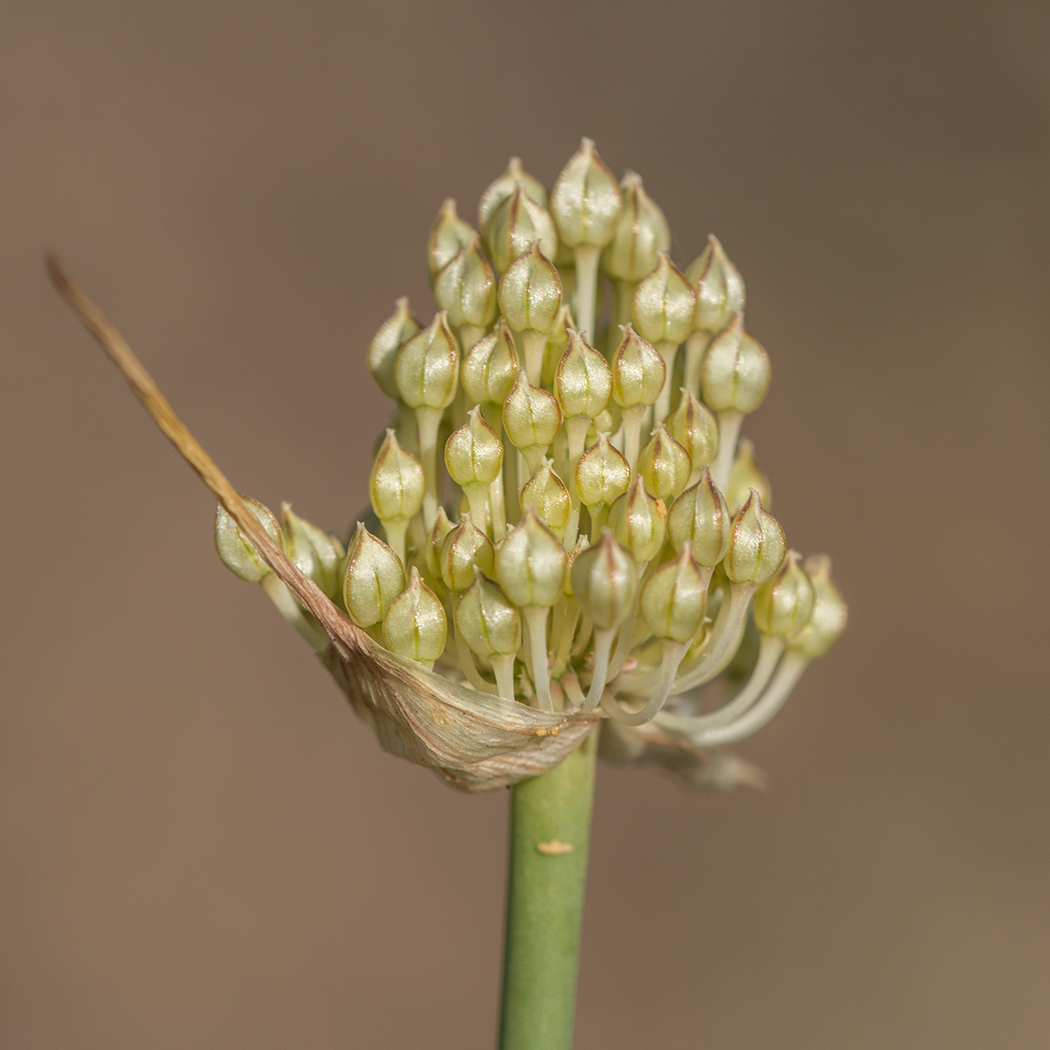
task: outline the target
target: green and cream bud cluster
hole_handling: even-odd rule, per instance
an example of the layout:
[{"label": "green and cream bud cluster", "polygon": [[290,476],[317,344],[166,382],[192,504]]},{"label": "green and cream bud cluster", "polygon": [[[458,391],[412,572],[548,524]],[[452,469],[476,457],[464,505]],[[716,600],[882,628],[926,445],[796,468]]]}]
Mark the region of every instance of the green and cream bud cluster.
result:
[{"label": "green and cream bud cluster", "polygon": [[[749,441],[738,439],[744,417],[761,405],[770,384],[770,358],[744,325],[745,291],[740,275],[714,236],[693,264],[681,270],[671,259],[668,223],[633,172],[618,181],[586,138],[548,191],[515,160],[482,194],[476,230],[446,200],[431,231],[425,256],[437,311],[424,326],[402,298],[367,350],[367,367],[397,410],[375,457],[369,488],[374,523],[358,523],[346,546],[286,510],[281,522],[259,504],[250,504],[266,530],[377,645],[478,690],[552,711],[600,712],[628,726],[650,722],[705,747],[738,739],[765,722],[784,700],[808,661],[826,651],[845,626],[845,609],[824,558],[803,560],[787,548],[783,529],[769,511],[771,491]],[[673,699],[722,675],[737,654],[749,622],[762,639],[749,679],[723,709],[697,716],[693,702]],[[239,577],[267,586],[268,569],[223,511],[215,528],[220,556]],[[312,637],[309,614],[273,586],[269,593],[305,636]]]}]

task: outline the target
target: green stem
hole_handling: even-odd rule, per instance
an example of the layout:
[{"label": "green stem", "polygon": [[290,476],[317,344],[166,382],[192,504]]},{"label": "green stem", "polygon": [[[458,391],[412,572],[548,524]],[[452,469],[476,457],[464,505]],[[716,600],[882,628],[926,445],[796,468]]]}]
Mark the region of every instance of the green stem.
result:
[{"label": "green stem", "polygon": [[500,1050],[570,1050],[572,1043],[580,936],[597,748],[597,732],[592,732],[580,747],[553,770],[515,785],[512,790],[511,831],[500,1041]]}]

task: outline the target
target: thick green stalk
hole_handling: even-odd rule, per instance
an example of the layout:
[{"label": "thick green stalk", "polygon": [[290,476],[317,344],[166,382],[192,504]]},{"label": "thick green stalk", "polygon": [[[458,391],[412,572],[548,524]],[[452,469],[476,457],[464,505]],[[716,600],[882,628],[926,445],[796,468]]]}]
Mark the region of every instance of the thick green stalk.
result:
[{"label": "thick green stalk", "polygon": [[592,731],[578,750],[552,771],[519,783],[512,790],[510,851],[500,1041],[500,1050],[570,1050],[572,1044],[580,936],[595,775],[597,733]]}]

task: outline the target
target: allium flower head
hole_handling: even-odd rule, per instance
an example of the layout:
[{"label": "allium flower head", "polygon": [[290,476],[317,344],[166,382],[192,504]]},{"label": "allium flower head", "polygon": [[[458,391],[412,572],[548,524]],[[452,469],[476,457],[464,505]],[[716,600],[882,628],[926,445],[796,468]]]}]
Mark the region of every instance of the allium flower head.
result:
[{"label": "allium flower head", "polygon": [[786,546],[783,528],[769,512],[770,481],[756,465],[752,443],[738,439],[744,418],[764,401],[770,382],[770,357],[744,325],[744,282],[715,238],[684,271],[670,258],[667,220],[632,172],[618,182],[586,139],[547,192],[516,160],[483,192],[476,231],[445,201],[422,251],[437,309],[424,324],[402,298],[362,354],[393,414],[375,455],[368,491],[372,510],[339,539],[285,509],[280,520],[257,502],[242,499],[188,434],[117,335],[57,270],[54,277],[162,425],[220,499],[215,540],[222,561],[243,580],[260,584],[283,614],[312,645],[383,748],[433,769],[457,787],[486,791],[541,772],[560,762],[601,721],[603,754],[611,760],[655,763],[698,786],[719,789],[761,780],[753,766],[718,749],[758,730],[781,707],[809,661],[826,651],[845,626],[845,610],[824,557],[803,560]]}]

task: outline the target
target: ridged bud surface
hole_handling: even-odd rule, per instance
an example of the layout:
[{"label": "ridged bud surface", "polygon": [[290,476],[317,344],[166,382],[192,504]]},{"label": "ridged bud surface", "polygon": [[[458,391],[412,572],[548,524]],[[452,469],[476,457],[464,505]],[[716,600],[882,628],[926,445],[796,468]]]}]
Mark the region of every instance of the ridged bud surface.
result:
[{"label": "ridged bud surface", "polygon": [[462,486],[470,484],[491,484],[499,475],[503,459],[503,447],[496,433],[482,418],[479,408],[475,407],[469,414],[468,422],[450,435],[445,447],[445,462],[450,476],[454,482]]},{"label": "ridged bud surface", "polygon": [[421,325],[413,315],[406,297],[396,300],[395,312],[381,327],[373,339],[368,349],[367,362],[370,371],[385,395],[393,399],[399,399],[399,394],[395,377],[395,363],[398,350],[414,335],[420,330]]},{"label": "ridged bud surface", "polygon": [[359,523],[350,544],[344,581],[344,602],[351,619],[360,627],[371,627],[381,622],[390,604],[404,589],[404,569],[399,559],[387,545],[370,533]]},{"label": "ridged bud surface", "polygon": [[508,198],[520,187],[526,196],[541,207],[546,208],[548,203],[547,193],[541,182],[523,170],[519,157],[512,157],[505,172],[492,182],[483,193],[479,205],[479,228],[485,229],[493,213],[500,203]]},{"label": "ridged bud surface", "polygon": [[498,299],[503,316],[512,329],[521,332],[532,330],[542,333],[548,333],[555,323],[562,300],[561,281],[557,270],[534,242],[524,253],[513,260],[499,282]]},{"label": "ridged bud surface", "polygon": [[639,454],[637,468],[649,492],[654,496],[665,500],[675,498],[682,490],[688,481],[692,467],[688,452],[669,432],[662,423],[654,430],[650,440]]},{"label": "ridged bud surface", "polygon": [[637,594],[637,574],[635,562],[631,555],[618,544],[610,531],[606,530],[598,543],[580,552],[574,560],[571,572],[573,591],[580,607],[598,629],[606,630],[620,625],[626,620],[634,605]]},{"label": "ridged bud surface", "polygon": [[418,459],[400,446],[393,430],[388,428],[385,439],[378,452],[370,478],[369,491],[372,507],[380,521],[386,521],[413,517],[422,507],[425,482],[423,469]]},{"label": "ridged bud surface", "polygon": [[797,635],[810,619],[814,604],[814,587],[800,564],[800,557],[796,551],[788,551],[784,561],[773,577],[757,590],[754,597],[753,616],[756,627],[764,634],[787,638]]},{"label": "ridged bud surface", "polygon": [[522,512],[532,506],[541,520],[553,530],[557,532],[564,529],[569,519],[571,508],[570,496],[567,487],[554,471],[551,460],[547,459],[520,490],[520,505]]},{"label": "ridged bud surface", "polygon": [[464,592],[456,605],[454,617],[456,629],[473,652],[486,659],[515,654],[520,646],[522,637],[520,613],[495,582],[485,576],[478,569],[472,583]]},{"label": "ridged bud surface", "polygon": [[759,494],[752,489],[748,499],[733,520],[728,548],[723,561],[723,567],[727,577],[734,583],[749,583],[760,585],[771,578],[783,562],[786,552],[786,544],[784,534],[779,522],[762,507]]},{"label": "ridged bud surface", "polygon": [[338,593],[341,582],[339,571],[345,552],[339,540],[294,513],[288,503],[282,505],[281,528],[283,534],[285,552],[303,573],[315,581],[326,595],[333,597]]},{"label": "ridged bud surface", "polygon": [[725,557],[730,540],[731,520],[724,498],[713,481],[709,472],[705,467],[699,480],[676,499],[668,511],[668,534],[676,551],[681,551],[687,544],[692,546],[693,556],[698,563],[707,567],[714,567]]},{"label": "ridged bud surface", "polygon": [[491,540],[473,524],[469,518],[465,518],[449,531],[442,542],[439,564],[441,577],[446,586],[454,592],[464,591],[473,582],[475,566],[487,575],[493,572],[495,551]]},{"label": "ridged bud surface", "polygon": [[694,322],[697,330],[708,332],[717,332],[727,325],[735,314],[743,311],[746,298],[744,283],[739,273],[727,257],[719,241],[711,234],[707,246],[701,254],[686,270],[686,276],[696,290],[696,304]]},{"label": "ridged bud surface", "polygon": [[561,423],[561,414],[556,400],[550,393],[529,383],[525,372],[521,370],[503,405],[503,424],[510,441],[516,448],[523,449],[537,446],[546,447],[553,442]]},{"label": "ridged bud surface", "polygon": [[660,252],[655,269],[641,281],[635,293],[633,308],[634,327],[642,337],[651,342],[683,343],[693,329],[693,316],[695,308],[695,297],[692,287],[683,274],[674,266],[666,252]]},{"label": "ridged bud surface", "polygon": [[636,283],[641,280],[656,267],[659,252],[670,249],[670,232],[665,216],[644,190],[641,178],[633,173],[627,173],[621,183],[622,207],[612,238],[602,257],[604,269],[613,279]]},{"label": "ridged bud surface", "polygon": [[826,555],[817,555],[804,559],[803,568],[813,585],[814,599],[813,609],[805,626],[790,642],[790,648],[809,658],[815,658],[824,654],[844,631],[847,620],[847,608],[831,576],[831,561]]},{"label": "ridged bud surface", "polygon": [[391,602],[383,619],[382,631],[388,648],[402,657],[431,665],[444,651],[447,629],[445,613],[440,601],[423,582],[417,570],[413,567],[408,588]]},{"label": "ridged bud surface", "polygon": [[713,462],[718,448],[718,422],[712,412],[689,391],[683,390],[679,404],[668,420],[669,429],[674,438],[683,446],[689,455],[694,470],[708,465]]},{"label": "ridged bud surface", "polygon": [[402,400],[411,408],[447,408],[454,399],[458,380],[459,360],[458,344],[448,324],[446,314],[438,313],[430,324],[407,341],[398,352],[395,364],[395,380]]},{"label": "ridged bud surface", "polygon": [[578,151],[573,156],[559,175],[551,191],[550,208],[556,223],[561,241],[572,247],[585,244],[603,247],[612,240],[621,208],[621,193],[615,177],[596,152],[593,141],[584,137]]},{"label": "ridged bud surface", "polygon": [[666,373],[664,362],[651,343],[639,336],[631,325],[625,325],[623,331],[623,337],[613,357],[611,395],[616,404],[623,408],[629,408],[638,405],[650,406],[655,403],[663,386]]},{"label": "ridged bud surface", "polygon": [[689,642],[698,632],[702,624],[707,602],[707,586],[705,578],[686,545],[677,558],[664,564],[645,582],[640,597],[640,610],[646,625],[655,637],[681,643]]},{"label": "ridged bud surface", "polygon": [[434,279],[434,297],[438,307],[446,312],[450,325],[454,328],[469,326],[486,329],[497,316],[497,290],[495,273],[480,248],[479,238],[475,235]]},{"label": "ridged bud surface", "polygon": [[518,607],[550,607],[561,598],[567,567],[567,555],[562,544],[549,528],[541,522],[533,509],[529,508],[517,526],[509,532],[496,549],[494,575],[504,593]]},{"label": "ridged bud surface", "polygon": [[603,411],[610,398],[612,383],[611,370],[604,356],[588,345],[576,331],[570,331],[568,347],[557,368],[554,381],[554,393],[564,417],[585,416],[593,419]]},{"label": "ridged bud surface", "polygon": [[627,492],[614,502],[609,512],[609,523],[619,544],[629,551],[639,564],[646,563],[657,557],[664,543],[667,533],[667,509],[664,501],[653,496],[648,492],[641,477],[636,475]]},{"label": "ridged bud surface", "polygon": [[[223,564],[242,580],[257,584],[271,571],[259,554],[257,549],[243,534],[233,519],[220,504],[217,508],[214,532],[216,549]],[[282,542],[281,528],[276,518],[269,509],[254,499],[241,497],[249,510],[259,521],[268,535],[280,546]]]},{"label": "ridged bud surface", "polygon": [[447,199],[443,204],[432,227],[427,247],[427,257],[428,271],[432,285],[436,277],[478,233],[468,224],[457,216],[455,200]]},{"label": "ridged bud surface", "polygon": [[513,337],[505,320],[501,319],[494,331],[473,345],[464,355],[461,370],[461,383],[468,397],[479,405],[486,402],[501,404],[510,392],[519,371],[519,359]]},{"label": "ridged bud surface", "polygon": [[630,480],[630,467],[621,453],[611,445],[606,434],[600,432],[597,442],[584,452],[577,465],[575,479],[577,490],[584,505],[590,507],[603,504],[610,505],[627,490]]},{"label": "ridged bud surface", "polygon": [[503,273],[512,262],[537,243],[543,256],[550,260],[555,259],[558,248],[558,239],[553,219],[544,207],[531,199],[520,184],[512,193],[494,208],[483,231],[491,259],[498,272]]},{"label": "ridged bud surface", "polygon": [[718,412],[727,411],[750,413],[760,406],[768,390],[771,374],[768,356],[762,346],[744,330],[741,317],[737,315],[735,320],[714,339],[703,358],[702,373],[703,399],[709,407]]}]

